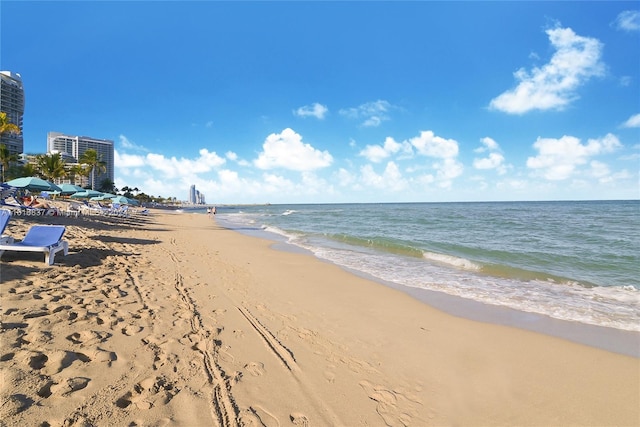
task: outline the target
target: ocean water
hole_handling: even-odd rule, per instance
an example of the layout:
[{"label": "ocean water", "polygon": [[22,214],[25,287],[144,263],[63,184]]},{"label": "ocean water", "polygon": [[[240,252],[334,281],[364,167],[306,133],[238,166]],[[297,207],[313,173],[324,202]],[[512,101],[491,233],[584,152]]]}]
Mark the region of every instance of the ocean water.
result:
[{"label": "ocean water", "polygon": [[547,316],[552,318],[630,331],[640,331],[640,201],[561,201],[553,202],[421,203],[282,205],[218,207],[217,221],[237,230],[262,232],[312,252],[317,257],[399,286],[426,289],[489,304]]}]

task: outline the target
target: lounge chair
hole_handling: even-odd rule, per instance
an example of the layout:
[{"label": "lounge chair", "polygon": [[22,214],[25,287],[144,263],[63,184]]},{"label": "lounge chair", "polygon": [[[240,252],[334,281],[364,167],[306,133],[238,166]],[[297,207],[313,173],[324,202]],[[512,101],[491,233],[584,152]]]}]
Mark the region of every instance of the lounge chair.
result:
[{"label": "lounge chair", "polygon": [[64,255],[68,255],[68,242],[61,239],[66,229],[64,226],[56,225],[34,225],[29,228],[23,240],[18,242],[0,244],[0,258],[5,251],[16,251],[43,252],[45,255],[45,261],[50,265],[54,265],[54,257],[57,252],[63,251]]},{"label": "lounge chair", "polygon": [[75,203],[71,202],[72,203],[68,203],[66,210],[63,210],[64,215],[68,217],[73,216],[77,219],[79,215],[81,210],[79,205]]},{"label": "lounge chair", "polygon": [[13,237],[3,234],[9,221],[11,217],[11,211],[8,209],[0,209],[0,244],[11,243],[13,242]]},{"label": "lounge chair", "polygon": [[[24,207],[18,197],[18,188],[7,185],[3,183],[4,184],[0,184],[0,205],[13,209],[18,208],[18,209]],[[12,200],[12,202],[8,201]]]}]

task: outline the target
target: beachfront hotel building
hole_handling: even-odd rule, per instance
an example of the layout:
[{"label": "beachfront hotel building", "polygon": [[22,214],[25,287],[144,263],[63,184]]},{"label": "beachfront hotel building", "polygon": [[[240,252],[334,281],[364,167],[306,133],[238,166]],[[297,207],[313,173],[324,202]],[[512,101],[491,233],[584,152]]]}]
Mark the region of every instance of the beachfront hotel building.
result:
[{"label": "beachfront hotel building", "polygon": [[67,135],[59,132],[49,132],[47,135],[47,154],[59,153],[64,161],[68,164],[79,163],[79,159],[87,149],[94,149],[98,154],[101,159],[106,165],[106,171],[96,175],[95,181],[98,188],[105,179],[109,179],[113,184],[114,180],[114,143],[112,140],[100,139],[84,136]]},{"label": "beachfront hotel building", "polygon": [[22,80],[20,74],[9,71],[0,71],[0,111],[5,112],[10,123],[14,124],[20,128],[20,134],[6,133],[0,136],[0,144],[4,144],[8,149],[10,153],[18,155],[23,153],[24,147],[22,131],[25,100]]}]

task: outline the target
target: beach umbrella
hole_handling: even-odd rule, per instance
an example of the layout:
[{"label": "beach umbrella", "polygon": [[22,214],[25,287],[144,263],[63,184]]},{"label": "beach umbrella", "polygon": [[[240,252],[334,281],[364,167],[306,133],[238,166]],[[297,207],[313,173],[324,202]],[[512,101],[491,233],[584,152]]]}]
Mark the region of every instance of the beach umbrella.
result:
[{"label": "beach umbrella", "polygon": [[71,195],[77,192],[81,192],[86,190],[85,189],[79,186],[67,183],[66,183],[59,185],[59,186],[61,190],[60,192],[56,192],[57,194],[66,195]]},{"label": "beach umbrella", "polygon": [[31,191],[61,191],[61,188],[54,184],[41,178],[31,176],[33,177],[25,177],[17,178],[7,182],[6,184],[13,187],[24,189]]},{"label": "beach umbrella", "polygon": [[102,195],[104,193],[94,190],[83,190],[85,191],[81,191],[71,194],[70,197],[71,198],[79,199],[84,198],[89,199],[93,197],[98,197]]},{"label": "beach umbrella", "polygon": [[88,200],[95,201],[109,201],[113,198],[117,196],[116,195],[108,193],[105,193],[99,196],[92,197]]},{"label": "beach umbrella", "polygon": [[129,205],[137,205],[139,204],[137,200],[128,198],[124,196],[120,195],[119,195],[112,198],[111,199],[112,203],[126,204]]}]

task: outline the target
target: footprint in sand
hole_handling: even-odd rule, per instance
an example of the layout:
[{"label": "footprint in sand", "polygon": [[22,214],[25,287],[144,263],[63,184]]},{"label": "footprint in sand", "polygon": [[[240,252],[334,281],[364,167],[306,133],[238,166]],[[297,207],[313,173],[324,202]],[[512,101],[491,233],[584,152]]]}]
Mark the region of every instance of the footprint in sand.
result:
[{"label": "footprint in sand", "polygon": [[328,370],[324,372],[324,376],[327,381],[327,382],[332,383],[336,382],[335,381],[336,376],[334,372]]},{"label": "footprint in sand", "polygon": [[42,353],[38,353],[30,357],[29,362],[30,363],[28,363],[31,368],[35,370],[39,370],[43,368],[46,364],[48,360],[48,356]]},{"label": "footprint in sand", "polygon": [[128,408],[132,406],[140,410],[144,410],[161,405],[166,405],[181,391],[173,383],[163,376],[158,377],[149,377],[136,384],[133,389],[121,397],[115,402],[116,406],[122,409]]},{"label": "footprint in sand", "polygon": [[251,375],[256,376],[260,376],[264,374],[265,372],[265,368],[263,363],[259,362],[251,362],[247,364],[244,367]]},{"label": "footprint in sand", "polygon": [[297,426],[300,426],[307,427],[310,425],[309,420],[307,416],[303,414],[298,412],[293,412],[295,413],[290,414],[290,419],[293,424]]},{"label": "footprint in sand", "polygon": [[31,407],[35,402],[33,399],[23,394],[13,394],[4,399],[2,406],[0,408],[0,420],[6,416],[12,416],[19,413],[24,411]]},{"label": "footprint in sand", "polygon": [[412,393],[406,394],[401,390],[392,390],[380,385],[374,385],[364,379],[359,384],[364,390],[369,398],[377,402],[376,411],[382,418],[386,425],[410,425],[415,422],[412,415],[406,412],[411,412],[415,414],[410,408],[413,404],[422,404]]},{"label": "footprint in sand", "polygon": [[113,335],[107,332],[86,330],[87,331],[75,332],[65,338],[75,344],[81,345],[82,344],[86,345],[105,342],[109,338]]},{"label": "footprint in sand", "polygon": [[30,366],[34,369],[39,369],[43,374],[52,375],[59,373],[68,368],[73,364],[81,364],[90,362],[92,359],[88,356],[82,353],[70,351],[55,351],[47,355],[41,353],[32,357],[31,359]]},{"label": "footprint in sand", "polygon": [[104,350],[98,347],[93,354],[92,360],[96,362],[105,363],[109,367],[111,367],[113,363],[117,361],[118,357],[116,353],[112,351]]},{"label": "footprint in sand", "polygon": [[243,426],[252,427],[280,427],[280,423],[275,416],[259,406],[252,406],[247,410],[240,415],[240,421]]},{"label": "footprint in sand", "polygon": [[121,329],[121,333],[126,336],[132,336],[140,332],[144,329],[144,327],[136,325],[127,325]]},{"label": "footprint in sand", "polygon": [[90,378],[82,377],[74,377],[59,381],[61,382],[50,381],[37,392],[38,395],[43,398],[47,398],[52,395],[59,396],[66,396],[72,393],[86,388],[91,380]]}]

